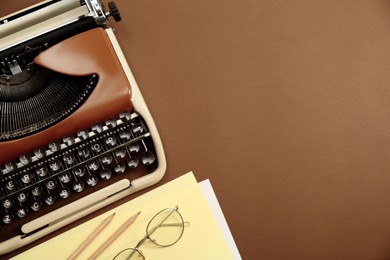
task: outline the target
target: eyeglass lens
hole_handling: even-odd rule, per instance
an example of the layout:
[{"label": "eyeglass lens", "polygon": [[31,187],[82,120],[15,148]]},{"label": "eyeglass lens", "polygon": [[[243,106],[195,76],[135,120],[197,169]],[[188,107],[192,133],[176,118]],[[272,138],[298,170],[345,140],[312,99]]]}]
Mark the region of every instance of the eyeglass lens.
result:
[{"label": "eyeglass lens", "polygon": [[[183,234],[185,225],[182,217],[180,213],[176,209],[172,208],[168,208],[161,211],[154,216],[150,221],[146,229],[146,236],[139,245],[140,247],[145,240],[148,239],[155,244],[159,246],[164,247],[170,246],[174,244],[179,241]],[[146,258],[141,251],[137,248],[126,248],[120,252],[115,256],[114,260],[136,260],[134,259],[142,260]]]},{"label": "eyeglass lens", "polygon": [[157,245],[165,247],[175,244],[181,237],[184,231],[184,222],[182,217],[179,212],[175,209],[166,209],[161,211],[156,215],[152,219],[149,223],[147,227],[147,233],[148,237],[151,241]]}]

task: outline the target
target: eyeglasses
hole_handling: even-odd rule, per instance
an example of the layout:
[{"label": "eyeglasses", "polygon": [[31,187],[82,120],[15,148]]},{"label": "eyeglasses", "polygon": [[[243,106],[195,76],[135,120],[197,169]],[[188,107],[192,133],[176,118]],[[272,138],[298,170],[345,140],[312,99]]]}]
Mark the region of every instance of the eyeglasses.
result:
[{"label": "eyeglasses", "polygon": [[140,240],[134,248],[126,248],[121,251],[113,258],[114,260],[135,259],[140,259],[145,260],[145,257],[143,253],[139,248],[146,240],[150,240],[154,244],[161,247],[168,247],[173,245],[177,243],[181,238],[184,232],[184,228],[188,226],[189,222],[183,220],[182,216],[178,210],[178,205],[174,208],[167,208],[160,211],[150,220],[146,228],[146,236]]}]

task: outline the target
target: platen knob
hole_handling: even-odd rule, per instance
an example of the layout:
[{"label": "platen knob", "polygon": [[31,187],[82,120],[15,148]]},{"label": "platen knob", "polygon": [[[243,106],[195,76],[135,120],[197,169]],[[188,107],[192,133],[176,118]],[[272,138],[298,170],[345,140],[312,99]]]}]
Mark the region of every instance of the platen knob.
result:
[{"label": "platen knob", "polygon": [[116,22],[122,21],[121,20],[121,16],[116,4],[113,2],[109,2],[108,4],[109,10],[109,14],[113,17]]}]

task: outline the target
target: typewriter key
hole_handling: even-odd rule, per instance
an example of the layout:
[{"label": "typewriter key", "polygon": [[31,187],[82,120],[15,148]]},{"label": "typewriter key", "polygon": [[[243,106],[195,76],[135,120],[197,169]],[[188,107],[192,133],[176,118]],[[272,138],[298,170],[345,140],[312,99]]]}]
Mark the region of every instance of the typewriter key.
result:
[{"label": "typewriter key", "polygon": [[68,136],[63,137],[63,142],[66,146],[70,146],[74,144],[75,143],[75,139],[72,135],[68,135]]},{"label": "typewriter key", "polygon": [[144,129],[142,125],[138,123],[133,125],[132,126],[132,131],[133,131],[135,135],[140,135],[144,133]]},{"label": "typewriter key", "polygon": [[46,155],[46,150],[43,148],[38,148],[34,150],[34,155],[39,159],[41,159],[45,157]]},{"label": "typewriter key", "polygon": [[108,146],[112,147],[116,145],[117,141],[117,139],[115,135],[110,135],[112,136],[108,136],[105,138],[105,142]]},{"label": "typewriter key", "polygon": [[27,201],[28,197],[28,193],[23,191],[19,193],[16,195],[17,200],[22,203]]},{"label": "typewriter key", "polygon": [[127,146],[130,152],[131,153],[135,153],[139,152],[140,148],[140,147],[139,143],[135,142]]},{"label": "typewriter key", "polygon": [[127,162],[127,163],[130,168],[132,168],[132,169],[137,167],[139,162],[138,159],[134,158],[130,160]]},{"label": "typewriter key", "polygon": [[6,185],[7,190],[12,191],[16,189],[17,188],[16,184],[17,185],[16,181],[13,179],[11,179],[5,182],[5,187]]},{"label": "typewriter key", "polygon": [[16,213],[19,218],[23,218],[27,216],[27,209],[23,207],[22,208],[18,208],[16,212]]},{"label": "typewriter key", "polygon": [[48,146],[51,152],[54,152],[52,153],[59,151],[61,147],[61,144],[57,141],[54,141],[50,142]]},{"label": "typewriter key", "polygon": [[121,163],[116,165],[115,164],[114,169],[117,174],[121,174],[125,172],[125,165]]},{"label": "typewriter key", "polygon": [[30,205],[30,208],[34,211],[38,211],[40,210],[42,206],[42,202],[39,200],[33,200]]},{"label": "typewriter key", "polygon": [[80,181],[75,181],[77,182],[74,182],[72,186],[74,191],[78,192],[78,193],[83,191],[84,189],[84,183]]},{"label": "typewriter key", "polygon": [[142,158],[142,163],[147,166],[153,164],[155,160],[156,159],[154,154],[149,151],[145,151],[147,152],[143,153]]},{"label": "typewriter key", "polygon": [[124,111],[120,113],[119,116],[122,122],[124,122],[124,123],[130,120],[131,118],[131,113],[127,111]]},{"label": "typewriter key", "polygon": [[61,174],[60,174],[58,178],[59,178],[60,182],[64,184],[69,183],[71,179],[71,174],[69,172],[65,172]]},{"label": "typewriter key", "polygon": [[86,182],[89,186],[93,187],[94,186],[98,183],[98,179],[95,175],[91,175],[86,178]]},{"label": "typewriter key", "polygon": [[99,133],[103,132],[103,125],[100,123],[99,123],[92,125],[92,128],[91,126],[92,131],[96,134],[100,134]]},{"label": "typewriter key", "polygon": [[44,165],[40,166],[39,166],[35,168],[36,173],[41,177],[45,177],[47,175],[48,171],[47,167]]},{"label": "typewriter key", "polygon": [[126,131],[122,131],[119,133],[119,137],[122,139],[120,140],[127,141],[131,139],[131,133],[128,129],[127,131],[125,130]]},{"label": "typewriter key", "polygon": [[85,159],[89,157],[90,155],[90,149],[88,147],[84,146],[80,147],[79,147],[77,151],[79,156],[83,159]]},{"label": "typewriter key", "polygon": [[73,169],[72,172],[76,177],[83,177],[85,173],[85,169],[84,166],[80,165],[82,166],[79,166]]},{"label": "typewriter key", "polygon": [[110,154],[107,154],[101,157],[101,160],[103,164],[104,165],[106,166],[111,164],[113,160],[113,156],[109,153]]},{"label": "typewriter key", "polygon": [[19,157],[20,162],[24,165],[28,165],[30,162],[31,164],[32,158],[30,154],[24,154]]},{"label": "typewriter key", "polygon": [[14,203],[13,199],[9,197],[4,199],[3,198],[2,204],[4,208],[9,209],[13,207]]},{"label": "typewriter key", "polygon": [[68,198],[70,195],[70,190],[67,188],[63,188],[59,190],[59,196],[64,199]]},{"label": "typewriter key", "polygon": [[75,155],[71,153],[68,153],[63,156],[63,161],[66,163],[64,164],[71,165],[76,161]]},{"label": "typewriter key", "polygon": [[79,140],[84,140],[88,138],[89,137],[89,133],[87,129],[80,129],[79,131],[78,129],[77,136],[81,139]]},{"label": "typewriter key", "polygon": [[25,172],[27,173],[23,173],[21,176],[21,180],[23,183],[28,184],[32,181],[33,177],[31,173],[29,172]]},{"label": "typewriter key", "polygon": [[57,181],[54,179],[50,179],[46,181],[45,184],[46,188],[50,190],[52,190],[56,188],[57,186]]},{"label": "typewriter key", "polygon": [[60,161],[56,159],[52,161],[49,164],[49,166],[53,172],[59,171],[61,169],[61,165],[62,166]]},{"label": "typewriter key", "polygon": [[100,177],[104,180],[108,180],[110,179],[112,174],[111,173],[110,169],[105,169],[100,172]]},{"label": "typewriter key", "polygon": [[12,223],[12,222],[14,218],[13,214],[9,213],[3,216],[3,223],[8,224]]},{"label": "typewriter key", "polygon": [[93,160],[87,163],[88,167],[91,171],[94,171],[98,170],[100,165],[98,160]]},{"label": "typewriter key", "polygon": [[115,157],[118,159],[122,159],[126,157],[126,150],[123,148],[118,148],[118,149],[114,151]]},{"label": "typewriter key", "polygon": [[40,196],[42,194],[43,190],[42,186],[38,184],[38,186],[37,184],[34,188],[33,187],[31,191],[34,196]]},{"label": "typewriter key", "polygon": [[47,195],[44,199],[44,200],[47,205],[52,205],[54,204],[56,200],[56,196],[54,195],[48,194],[50,195]]},{"label": "typewriter key", "polygon": [[116,119],[114,118],[109,118],[105,120],[105,122],[106,126],[110,129],[115,128],[117,125]]},{"label": "typewriter key", "polygon": [[10,161],[5,163],[5,167],[8,171],[12,172],[12,171],[16,170],[17,166],[16,162],[14,161]]}]

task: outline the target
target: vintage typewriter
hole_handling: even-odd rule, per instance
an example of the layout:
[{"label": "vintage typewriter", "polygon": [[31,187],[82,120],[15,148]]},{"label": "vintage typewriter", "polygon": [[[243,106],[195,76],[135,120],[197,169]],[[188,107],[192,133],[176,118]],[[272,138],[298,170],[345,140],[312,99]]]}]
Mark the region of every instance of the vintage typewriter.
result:
[{"label": "vintage typewriter", "polygon": [[165,156],[159,135],[152,118],[110,25],[111,20],[119,21],[121,17],[115,3],[111,2],[105,6],[98,0],[48,0],[0,19],[0,255],[10,252],[130,194],[157,183],[164,175],[166,168]]}]

